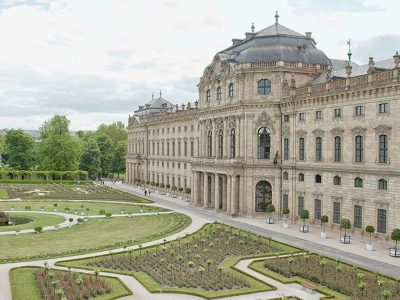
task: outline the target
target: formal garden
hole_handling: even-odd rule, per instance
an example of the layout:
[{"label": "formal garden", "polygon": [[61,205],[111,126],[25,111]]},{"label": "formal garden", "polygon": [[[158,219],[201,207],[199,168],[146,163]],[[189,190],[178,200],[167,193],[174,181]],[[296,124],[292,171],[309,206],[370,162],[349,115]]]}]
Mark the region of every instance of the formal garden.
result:
[{"label": "formal garden", "polygon": [[70,271],[63,271],[52,269],[45,267],[41,268],[35,267],[22,267],[10,270],[10,275],[13,300],[53,300],[57,299],[74,300],[94,299],[99,300],[109,300],[133,294],[119,279],[109,277],[101,276],[96,272],[88,274]]},{"label": "formal garden", "polygon": [[[18,212],[12,213],[14,212],[10,212],[6,215],[8,215],[10,220],[12,224],[5,226],[0,226],[0,232],[11,231],[17,231],[39,227],[49,226],[61,223],[65,221],[65,218],[61,216],[52,214],[43,214],[24,212]],[[0,211],[2,210],[0,207]]]}]

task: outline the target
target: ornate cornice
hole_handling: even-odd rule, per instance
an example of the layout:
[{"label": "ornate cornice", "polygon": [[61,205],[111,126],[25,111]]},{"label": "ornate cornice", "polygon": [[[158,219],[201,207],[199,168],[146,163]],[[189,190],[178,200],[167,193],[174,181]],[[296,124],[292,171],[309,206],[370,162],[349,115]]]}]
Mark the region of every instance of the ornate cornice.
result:
[{"label": "ornate cornice", "polygon": [[331,129],[331,131],[332,135],[337,136],[341,136],[344,132],[345,131],[341,128],[336,127],[336,128]]},{"label": "ornate cornice", "polygon": [[316,136],[324,136],[325,131],[318,128],[312,131],[312,133]]},{"label": "ornate cornice", "polygon": [[379,135],[384,134],[389,135],[391,131],[391,127],[383,124],[381,124],[374,128],[375,130],[376,135]]},{"label": "ornate cornice", "polygon": [[366,128],[361,127],[357,126],[351,129],[353,135],[364,135],[366,130]]}]

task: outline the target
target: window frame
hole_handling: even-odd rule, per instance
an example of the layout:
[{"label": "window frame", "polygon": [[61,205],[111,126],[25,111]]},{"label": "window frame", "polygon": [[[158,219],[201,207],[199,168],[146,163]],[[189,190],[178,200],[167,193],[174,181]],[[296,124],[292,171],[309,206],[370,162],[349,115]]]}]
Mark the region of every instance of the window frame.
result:
[{"label": "window frame", "polygon": [[222,99],[222,88],[223,87],[219,86],[217,88],[217,101],[221,101]]},{"label": "window frame", "polygon": [[305,161],[305,139],[304,137],[300,137],[299,140],[299,160],[301,161]]},{"label": "window frame", "polygon": [[342,160],[342,137],[340,136],[335,136],[334,139],[334,161],[337,162],[341,162]]},{"label": "window frame", "polygon": [[211,102],[211,93],[210,89],[207,89],[206,94],[206,102],[209,103]]},{"label": "window frame", "polygon": [[389,145],[389,140],[388,135],[384,134],[380,134],[378,138],[379,148],[379,160],[378,158],[379,163],[388,163]]},{"label": "window frame", "polygon": [[228,90],[228,94],[230,98],[234,98],[234,90],[235,92],[234,88],[234,84],[233,82],[229,84]]},{"label": "window frame", "polygon": [[269,79],[263,78],[264,79],[260,79],[257,84],[257,90],[258,94],[265,96],[271,93],[272,89],[271,82]]}]

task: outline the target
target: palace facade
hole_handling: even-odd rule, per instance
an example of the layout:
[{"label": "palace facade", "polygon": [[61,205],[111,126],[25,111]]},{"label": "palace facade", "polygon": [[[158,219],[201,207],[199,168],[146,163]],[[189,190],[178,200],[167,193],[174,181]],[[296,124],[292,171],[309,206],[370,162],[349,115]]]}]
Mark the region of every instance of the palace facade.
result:
[{"label": "palace facade", "polygon": [[278,213],[287,207],[294,222],[302,209],[310,210],[310,219],[318,222],[322,215],[328,215],[330,226],[338,227],[343,216],[350,219],[356,231],[362,232],[366,225],[374,225],[379,237],[386,237],[394,227],[400,227],[400,55],[396,54],[390,59],[375,63],[372,57],[367,65],[358,66],[350,61],[351,52],[348,60],[329,59],[316,45],[311,33],[300,34],[279,24],[277,14],[275,24],[257,32],[247,32],[244,39],[232,39],[232,45],[216,54],[210,65],[206,67],[198,85],[199,99],[194,103],[173,105],[161,96],[140,107],[129,119],[126,183],[133,184],[138,181],[191,190],[191,204],[231,215],[264,215],[267,203],[274,203]]}]

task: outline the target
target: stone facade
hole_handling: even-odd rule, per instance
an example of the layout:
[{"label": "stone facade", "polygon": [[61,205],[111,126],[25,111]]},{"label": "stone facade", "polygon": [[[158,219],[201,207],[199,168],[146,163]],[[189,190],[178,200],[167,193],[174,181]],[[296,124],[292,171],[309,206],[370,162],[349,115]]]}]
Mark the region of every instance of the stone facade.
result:
[{"label": "stone facade", "polygon": [[[400,103],[399,55],[395,55],[388,68],[375,68],[373,59],[366,68],[348,63],[345,77],[335,76],[331,61],[318,52],[320,63],[284,59],[273,61],[267,57],[254,57],[249,62],[240,57],[240,51],[249,51],[244,44],[256,38],[271,40],[280,36],[298,40],[301,36],[277,23],[257,33],[248,33],[243,40],[233,39],[234,45],[216,55],[201,77],[199,85],[199,100],[192,104],[183,105],[149,117],[129,116],[127,168],[126,182],[133,185],[137,180],[191,190],[191,204],[231,215],[263,216],[266,204],[274,203],[278,214],[285,207],[289,207],[292,220],[297,221],[301,209],[309,209],[312,222],[319,222],[321,215],[328,215],[330,224],[334,229],[343,217],[350,218],[358,233],[370,223],[378,229],[378,237],[386,238],[393,228],[400,226],[400,137],[399,133]],[[296,46],[298,51],[314,51],[311,44],[302,49]],[[313,43],[308,32],[303,38],[307,42]],[[263,55],[269,51],[266,47]]]}]

